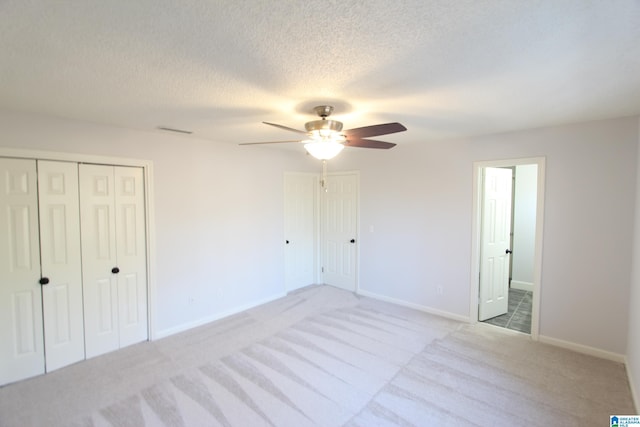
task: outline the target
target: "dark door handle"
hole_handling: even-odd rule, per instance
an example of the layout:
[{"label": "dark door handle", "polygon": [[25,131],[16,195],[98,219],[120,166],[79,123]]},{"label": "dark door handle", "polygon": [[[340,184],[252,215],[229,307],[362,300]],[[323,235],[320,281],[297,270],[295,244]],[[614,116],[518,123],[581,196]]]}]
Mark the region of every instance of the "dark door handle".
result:
[{"label": "dark door handle", "polygon": [[42,277],[39,281],[40,284],[42,285],[46,285],[50,282],[49,278],[45,277]]},{"label": "dark door handle", "polygon": [[512,251],[508,249],[506,249],[505,254],[507,254],[507,255],[512,253]]},{"label": "dark door handle", "polygon": [[355,239],[351,239],[350,242],[351,243],[355,243]]},{"label": "dark door handle", "polygon": [[286,240],[286,244],[289,244],[291,242],[288,240]]},{"label": "dark door handle", "polygon": [[113,267],[115,268],[112,268],[111,272],[114,274],[118,274],[120,270],[119,269],[118,267]]}]

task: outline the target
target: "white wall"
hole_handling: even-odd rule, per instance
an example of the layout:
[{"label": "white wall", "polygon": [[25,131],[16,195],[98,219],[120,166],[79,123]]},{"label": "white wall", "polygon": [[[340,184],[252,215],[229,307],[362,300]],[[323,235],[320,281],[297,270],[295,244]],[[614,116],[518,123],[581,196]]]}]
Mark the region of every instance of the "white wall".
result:
[{"label": "white wall", "polygon": [[514,216],[513,233],[512,276],[511,286],[517,289],[532,290],[534,279],[534,259],[536,220],[537,182],[537,165],[520,165],[515,167]]},{"label": "white wall", "polygon": [[[156,259],[156,305],[152,308],[156,316],[156,332],[161,335],[188,327],[249,305],[281,295],[284,291],[283,224],[283,171],[318,171],[319,165],[300,152],[258,147],[241,147],[159,132],[145,132],[51,118],[0,111],[1,147],[80,153],[152,160],[154,164]],[[194,304],[188,304],[189,297],[194,298]]]},{"label": "white wall", "polygon": [[[361,170],[360,287],[365,291],[461,316],[469,316],[472,206],[472,165],[474,161],[546,156],[545,230],[542,266],[540,335],[620,354],[625,354],[634,211],[638,118],[633,117],[479,137],[444,141],[414,141],[412,145],[401,145],[387,152],[370,150],[350,151],[331,163],[332,168]],[[437,295],[436,286],[443,285],[444,295]],[[374,233],[368,232],[370,224],[374,226]]]},{"label": "white wall", "polygon": [[[631,382],[631,387],[634,394],[634,398],[637,410],[640,410],[640,368],[640,150],[637,161],[638,167],[636,193],[635,218],[635,225],[633,235],[634,242],[633,249],[633,260],[631,284],[631,288],[629,302],[629,328],[627,352],[627,368]],[[639,134],[640,135],[640,119],[638,120]],[[637,143],[640,145],[640,136]]]},{"label": "white wall", "polygon": [[[336,160],[329,161],[329,170],[361,170],[360,259],[360,287],[367,291],[464,317],[469,315],[472,202],[472,163],[477,160],[546,156],[546,196],[540,334],[620,354],[626,352],[629,287],[636,184],[638,117],[632,117],[481,137],[435,142],[418,141],[389,150],[346,149]],[[244,147],[155,132],[146,132],[0,111],[1,146],[150,159],[154,162],[156,238],[156,324],[158,331],[172,331],[284,293],[283,224],[283,171],[319,171],[319,163],[299,152],[270,148]],[[437,295],[436,285],[443,285],[444,295]],[[188,306],[188,296],[197,301]]]}]

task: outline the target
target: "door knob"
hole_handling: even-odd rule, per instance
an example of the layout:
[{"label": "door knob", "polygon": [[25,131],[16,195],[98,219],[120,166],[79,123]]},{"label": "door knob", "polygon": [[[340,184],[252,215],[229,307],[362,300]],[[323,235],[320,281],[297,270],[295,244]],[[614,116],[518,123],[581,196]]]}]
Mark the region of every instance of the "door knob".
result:
[{"label": "door knob", "polygon": [[507,254],[507,255],[512,253],[512,251],[508,249],[506,249],[505,254]]},{"label": "door knob", "polygon": [[39,281],[40,284],[42,285],[46,285],[50,282],[49,278],[45,277],[42,277]]},{"label": "door knob", "polygon": [[118,274],[120,270],[119,269],[118,267],[113,267],[115,268],[112,268],[111,272],[114,274]]},{"label": "door knob", "polygon": [[355,239],[351,239],[350,242],[351,243],[355,243]]},{"label": "door knob", "polygon": [[286,240],[286,244],[289,244],[291,242],[288,240]]}]

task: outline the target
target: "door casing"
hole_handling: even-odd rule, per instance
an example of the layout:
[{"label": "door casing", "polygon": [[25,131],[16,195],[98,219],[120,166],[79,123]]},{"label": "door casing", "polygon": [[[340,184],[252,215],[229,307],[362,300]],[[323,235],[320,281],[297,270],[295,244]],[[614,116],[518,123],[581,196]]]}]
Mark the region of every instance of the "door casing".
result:
[{"label": "door casing", "polygon": [[529,158],[478,161],[473,163],[473,194],[472,198],[473,208],[471,265],[469,318],[472,323],[478,323],[479,282],[480,268],[481,220],[482,186],[482,170],[487,167],[506,167],[535,164],[538,168],[537,185],[536,224],[534,258],[531,335],[532,339],[537,340],[539,335],[540,299],[541,288],[544,212],[545,184],[545,173],[546,157],[533,157]]}]

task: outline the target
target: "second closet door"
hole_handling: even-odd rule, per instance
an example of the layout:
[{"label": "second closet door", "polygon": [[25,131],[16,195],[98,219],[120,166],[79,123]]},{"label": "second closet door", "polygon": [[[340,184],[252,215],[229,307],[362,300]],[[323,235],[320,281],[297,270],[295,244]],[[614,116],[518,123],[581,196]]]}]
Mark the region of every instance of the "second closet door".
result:
[{"label": "second closet door", "polygon": [[77,163],[38,160],[38,180],[42,276],[47,278],[49,283],[42,286],[46,367],[47,372],[85,359],[83,317],[82,276],[78,190],[78,167]]},{"label": "second closet door", "polygon": [[147,339],[147,299],[143,177],[141,168],[118,167],[98,165],[80,165],[80,192],[85,328],[86,357],[90,358]]}]

